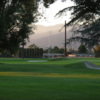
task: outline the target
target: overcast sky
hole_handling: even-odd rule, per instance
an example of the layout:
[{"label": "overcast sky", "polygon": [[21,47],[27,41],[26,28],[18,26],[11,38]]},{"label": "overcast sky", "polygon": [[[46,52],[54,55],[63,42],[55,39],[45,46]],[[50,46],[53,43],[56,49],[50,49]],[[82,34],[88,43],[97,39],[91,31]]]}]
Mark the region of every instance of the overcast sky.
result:
[{"label": "overcast sky", "polygon": [[61,0],[57,0],[56,2],[49,6],[51,7],[47,8],[44,8],[42,4],[40,4],[39,10],[41,14],[42,12],[43,16],[39,21],[39,22],[35,24],[37,24],[47,26],[52,26],[57,24],[61,24],[64,23],[65,19],[67,22],[70,20],[70,12],[67,12],[65,16],[59,17],[61,18],[53,17],[57,14],[56,13],[60,12],[58,11],[61,10],[67,7],[74,5],[74,3],[70,0],[63,0],[64,1],[66,2],[62,2],[62,0]]},{"label": "overcast sky", "polygon": [[[70,19],[70,12],[67,12],[65,16],[60,17],[62,18],[57,18],[53,17],[57,14],[56,13],[60,12],[58,11],[61,10],[67,7],[74,5],[72,1],[71,3],[71,0],[65,0],[67,1],[63,0],[66,2],[62,2],[62,0],[57,0],[56,2],[49,6],[51,7],[47,8],[44,8],[42,4],[40,4],[39,11],[43,14],[43,18],[42,16],[38,23],[36,23],[36,27],[37,27],[35,31],[34,29],[32,30],[36,33],[32,35],[30,35],[30,41],[31,42],[27,43],[27,46],[31,44],[35,44],[39,46],[39,47],[43,47],[45,48],[49,46],[49,45],[50,43],[51,45],[51,46],[56,45],[54,46],[60,45],[60,47],[63,47],[64,39],[64,33],[62,29],[62,32],[60,33],[59,32],[59,31],[63,26],[65,22],[66,19],[67,23]],[[49,40],[51,36],[52,37],[51,40],[51,44],[50,42],[49,44]],[[52,38],[56,37],[56,39],[52,39]],[[61,36],[60,36],[57,34],[61,34]],[[71,32],[69,32],[68,35],[70,35],[69,33]],[[68,27],[67,30],[68,32]],[[61,37],[62,35],[62,39]],[[59,41],[60,40],[62,41]]]}]

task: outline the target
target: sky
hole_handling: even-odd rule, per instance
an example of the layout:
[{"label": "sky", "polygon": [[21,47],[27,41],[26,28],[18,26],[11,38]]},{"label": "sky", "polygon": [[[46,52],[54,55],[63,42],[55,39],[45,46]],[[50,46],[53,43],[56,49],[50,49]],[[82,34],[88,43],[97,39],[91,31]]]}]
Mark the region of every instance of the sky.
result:
[{"label": "sky", "polygon": [[[59,18],[55,17],[57,18],[53,17],[57,14],[56,13],[60,12],[58,11],[61,10],[67,7],[72,6],[75,4],[70,0],[63,0],[64,1],[66,2],[61,2],[63,1],[61,0],[57,0],[56,2],[49,6],[51,7],[47,8],[44,8],[44,7],[41,3],[39,9],[40,13],[44,14],[43,15],[39,21],[35,24],[36,26],[36,27],[35,31],[33,27],[33,31],[36,32],[32,35],[30,35],[30,41],[31,42],[27,43],[27,46],[34,43],[35,44],[40,47],[45,48],[46,48],[51,45],[52,46],[56,45],[55,46],[63,47],[64,45],[63,46],[64,40],[64,30],[63,28],[61,32],[58,31],[63,27],[63,26],[65,22],[65,19],[67,23],[69,21],[71,16],[70,17],[70,12],[66,12],[65,16],[63,16]],[[67,28],[67,31],[69,31],[67,37],[67,38],[71,36],[69,28]],[[52,41],[51,42],[51,43],[48,42]]]},{"label": "sky", "polygon": [[39,11],[42,15],[43,13],[43,15],[40,20],[36,23],[36,25],[51,26],[53,26],[59,24],[63,24],[65,21],[65,19],[67,23],[70,19],[70,12],[66,12],[65,16],[59,17],[61,18],[55,17],[56,13],[57,13],[61,10],[67,7],[74,5],[74,3],[70,0],[63,0],[64,1],[66,2],[62,2],[62,0],[61,0],[57,0],[55,3],[51,4],[49,8],[44,8],[42,4],[41,3],[39,7]]}]

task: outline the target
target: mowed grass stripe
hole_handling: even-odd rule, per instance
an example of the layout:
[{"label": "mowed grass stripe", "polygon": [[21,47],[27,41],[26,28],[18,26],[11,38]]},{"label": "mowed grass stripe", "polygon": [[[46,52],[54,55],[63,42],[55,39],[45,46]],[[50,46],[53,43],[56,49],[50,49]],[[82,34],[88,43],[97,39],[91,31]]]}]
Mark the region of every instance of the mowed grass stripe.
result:
[{"label": "mowed grass stripe", "polygon": [[40,73],[28,72],[0,72],[0,76],[23,76],[27,77],[25,76],[30,77],[55,77],[62,78],[60,77],[65,78],[100,78],[100,74],[66,74],[52,73],[47,73],[49,74],[44,73]]}]

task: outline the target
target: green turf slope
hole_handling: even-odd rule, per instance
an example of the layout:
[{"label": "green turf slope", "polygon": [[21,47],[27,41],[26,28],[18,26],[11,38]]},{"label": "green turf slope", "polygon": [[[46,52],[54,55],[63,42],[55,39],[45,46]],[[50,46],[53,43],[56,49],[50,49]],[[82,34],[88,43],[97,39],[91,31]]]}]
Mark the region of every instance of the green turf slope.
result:
[{"label": "green turf slope", "polygon": [[100,59],[90,58],[84,58],[80,59],[78,58],[56,59],[47,59],[48,61],[49,62],[31,63],[26,61],[31,60],[36,60],[34,59],[6,59],[6,61],[5,63],[3,58],[1,59],[0,60],[1,61],[0,68],[0,100],[99,100],[100,98],[100,70],[97,70],[89,69],[85,66],[83,62],[85,61],[89,61],[98,65],[99,65]]}]

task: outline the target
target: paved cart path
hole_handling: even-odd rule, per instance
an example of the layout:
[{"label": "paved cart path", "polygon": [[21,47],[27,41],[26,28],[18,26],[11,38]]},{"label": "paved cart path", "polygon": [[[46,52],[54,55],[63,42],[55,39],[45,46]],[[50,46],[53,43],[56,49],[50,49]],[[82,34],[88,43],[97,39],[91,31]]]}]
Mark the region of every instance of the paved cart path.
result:
[{"label": "paved cart path", "polygon": [[85,64],[87,68],[93,69],[97,69],[100,70],[100,66],[94,64],[90,62],[85,61],[84,64]]}]

